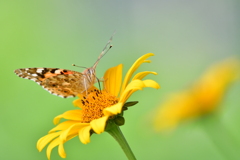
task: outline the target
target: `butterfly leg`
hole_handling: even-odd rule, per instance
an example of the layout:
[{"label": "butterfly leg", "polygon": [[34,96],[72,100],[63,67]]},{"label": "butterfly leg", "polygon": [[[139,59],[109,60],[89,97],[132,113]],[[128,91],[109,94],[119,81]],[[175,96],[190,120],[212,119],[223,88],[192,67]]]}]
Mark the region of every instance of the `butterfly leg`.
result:
[{"label": "butterfly leg", "polygon": [[84,82],[85,91],[84,89],[85,93],[86,91],[86,97],[88,94],[88,90],[86,80],[85,76],[83,80]]},{"label": "butterfly leg", "polygon": [[99,87],[100,93],[101,91],[101,87],[100,82],[104,82],[102,81],[98,78],[96,77]]}]

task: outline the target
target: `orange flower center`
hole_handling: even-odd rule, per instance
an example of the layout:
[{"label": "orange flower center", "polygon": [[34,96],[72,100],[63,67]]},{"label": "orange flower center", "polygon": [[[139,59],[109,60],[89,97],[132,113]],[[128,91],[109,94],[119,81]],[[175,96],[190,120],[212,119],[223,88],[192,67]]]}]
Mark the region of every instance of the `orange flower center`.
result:
[{"label": "orange flower center", "polygon": [[102,111],[103,111],[103,109],[111,106],[117,103],[118,103],[118,98],[112,95],[105,91],[100,91],[96,89],[95,89],[88,94],[87,97],[83,97],[81,101],[83,105],[81,108],[82,108],[82,123],[88,123],[95,119],[97,119],[103,117],[104,115]]}]

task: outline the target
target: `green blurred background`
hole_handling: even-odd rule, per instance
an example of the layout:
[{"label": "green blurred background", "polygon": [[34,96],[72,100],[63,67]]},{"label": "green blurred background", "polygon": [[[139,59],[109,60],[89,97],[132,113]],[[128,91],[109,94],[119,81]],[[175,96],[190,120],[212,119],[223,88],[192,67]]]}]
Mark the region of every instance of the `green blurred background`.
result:
[{"label": "green blurred background", "polygon": [[[238,0],[199,0],[195,1],[189,0],[159,0],[141,1],[131,0],[113,1],[51,0],[31,1],[27,0],[17,1],[11,1],[1,0],[0,5],[0,57],[1,73],[0,146],[0,160],[6,160],[27,159],[42,160],[46,159],[45,148],[40,154],[36,148],[36,143],[39,138],[47,134],[50,129],[54,127],[52,121],[54,117],[70,109],[75,109],[72,105],[73,99],[64,99],[51,95],[33,82],[18,78],[13,72],[15,69],[33,67],[54,67],[82,71],[82,69],[70,66],[74,63],[83,66],[90,67],[95,61],[109,38],[116,29],[117,32],[113,39],[113,47],[110,51],[100,62],[97,68],[97,77],[102,77],[105,70],[113,66],[123,63],[125,72],[138,57],[150,52],[155,53],[154,57],[150,58],[152,63],[143,65],[139,70],[149,70],[158,72],[157,76],[150,75],[149,77],[159,82],[162,88],[158,90],[150,89],[136,93],[130,100],[140,100],[139,104],[129,109],[125,114],[126,124],[121,128],[138,160],[152,159],[167,160],[223,160],[222,155],[203,130],[198,122],[192,122],[181,126],[171,134],[157,134],[153,132],[149,117],[149,113],[163,101],[167,94],[181,89],[187,86],[201,75],[205,69],[213,63],[233,55],[239,54],[240,5]],[[99,135],[92,135],[90,144],[84,145],[76,137],[65,144],[67,155],[67,160],[84,159],[102,159],[107,160],[114,159],[118,160],[127,159],[115,140],[106,133]],[[222,109],[219,115],[219,119],[211,122],[211,128],[217,132],[222,133],[221,127],[219,127],[218,120],[233,137],[235,142],[240,141],[240,96],[240,83],[238,82],[231,87],[221,105]],[[55,148],[52,153],[52,160],[61,160]],[[232,147],[231,143],[227,143],[226,148]],[[220,135],[220,139],[226,137]]]}]

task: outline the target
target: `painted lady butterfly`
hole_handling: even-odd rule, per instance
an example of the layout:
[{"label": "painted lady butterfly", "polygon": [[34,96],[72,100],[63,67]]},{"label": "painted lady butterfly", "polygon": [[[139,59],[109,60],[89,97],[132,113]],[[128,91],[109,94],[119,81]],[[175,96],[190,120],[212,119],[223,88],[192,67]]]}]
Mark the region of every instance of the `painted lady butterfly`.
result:
[{"label": "painted lady butterfly", "polygon": [[85,69],[82,73],[80,72],[70,70],[55,68],[26,68],[18,69],[14,71],[16,75],[22,78],[23,78],[35,81],[36,83],[40,85],[46,90],[50,92],[51,94],[59,96],[63,98],[75,97],[77,94],[82,93],[86,91],[86,93],[88,89],[93,86],[95,82],[97,82],[98,78],[97,78],[95,73],[96,65],[97,67],[99,61],[108,51],[112,46],[111,44],[112,38],[114,34],[113,34],[101,53],[97,60],[92,67],[88,68]]}]

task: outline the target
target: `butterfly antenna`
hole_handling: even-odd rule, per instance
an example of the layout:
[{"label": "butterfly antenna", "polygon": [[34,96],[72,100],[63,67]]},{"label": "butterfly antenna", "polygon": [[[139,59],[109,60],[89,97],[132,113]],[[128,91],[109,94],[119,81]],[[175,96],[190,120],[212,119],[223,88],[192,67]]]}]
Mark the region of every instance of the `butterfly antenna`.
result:
[{"label": "butterfly antenna", "polygon": [[87,67],[80,66],[73,64],[72,65],[72,66],[79,67],[79,68],[83,68],[87,69]]},{"label": "butterfly antenna", "polygon": [[98,64],[100,60],[112,47],[111,43],[114,35],[115,35],[116,31],[115,31],[110,38],[106,45],[103,49],[97,60],[94,64],[92,68],[95,69]]}]

